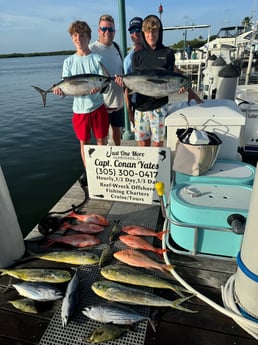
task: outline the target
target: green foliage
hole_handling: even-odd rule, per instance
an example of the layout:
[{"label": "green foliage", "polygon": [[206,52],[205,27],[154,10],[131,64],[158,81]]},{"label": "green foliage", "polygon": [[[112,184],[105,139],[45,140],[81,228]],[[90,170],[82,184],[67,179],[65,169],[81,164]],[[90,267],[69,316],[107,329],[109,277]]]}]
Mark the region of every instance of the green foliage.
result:
[{"label": "green foliage", "polygon": [[75,54],[73,53],[75,52],[74,50],[72,51],[68,50],[70,51],[65,51],[47,52],[43,52],[25,53],[16,53],[4,54],[0,54],[0,58],[9,58],[26,57],[44,56],[67,55]]}]

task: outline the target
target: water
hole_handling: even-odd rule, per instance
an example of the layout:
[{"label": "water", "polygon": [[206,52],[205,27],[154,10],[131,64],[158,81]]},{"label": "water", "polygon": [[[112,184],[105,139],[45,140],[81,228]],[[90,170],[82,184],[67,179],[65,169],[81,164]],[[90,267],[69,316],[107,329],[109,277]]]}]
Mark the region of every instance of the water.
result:
[{"label": "water", "polygon": [[17,58],[0,59],[0,78],[1,82],[0,103],[1,114],[0,131],[0,163],[6,179],[22,231],[25,236],[35,225],[39,220],[59,199],[76,180],[83,171],[79,148],[79,143],[74,134],[71,121],[72,115],[72,97],[60,98],[48,93],[46,108],[43,107],[40,94],[30,85],[35,85],[45,89],[49,88],[52,84],[60,80],[64,56]]}]

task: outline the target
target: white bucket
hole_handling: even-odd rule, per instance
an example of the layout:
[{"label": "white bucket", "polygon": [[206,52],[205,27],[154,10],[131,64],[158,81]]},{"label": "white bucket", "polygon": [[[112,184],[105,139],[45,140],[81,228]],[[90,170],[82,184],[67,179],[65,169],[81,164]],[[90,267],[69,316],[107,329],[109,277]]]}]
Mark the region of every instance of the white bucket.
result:
[{"label": "white bucket", "polygon": [[25,247],[23,237],[14,208],[8,188],[0,165],[0,268],[10,267],[16,260],[20,259],[23,255],[25,251]]}]

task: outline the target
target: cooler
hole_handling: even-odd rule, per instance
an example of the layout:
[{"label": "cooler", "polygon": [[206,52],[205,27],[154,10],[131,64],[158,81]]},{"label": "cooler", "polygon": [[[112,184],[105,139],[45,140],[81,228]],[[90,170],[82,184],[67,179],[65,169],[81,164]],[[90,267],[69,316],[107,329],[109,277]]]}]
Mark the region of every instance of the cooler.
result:
[{"label": "cooler", "polygon": [[177,140],[176,130],[179,128],[186,128],[187,125],[185,119],[180,115],[182,114],[187,118],[189,127],[191,127],[216,133],[222,141],[222,144],[218,155],[218,159],[236,159],[238,154],[237,150],[240,145],[240,135],[241,129],[245,124],[245,117],[240,110],[234,101],[225,99],[216,99],[212,100],[208,100],[201,104],[188,106],[175,110],[171,109],[171,114],[166,117],[165,121],[165,125],[167,128],[167,147],[170,147],[172,154],[174,153]]},{"label": "cooler", "polygon": [[232,257],[236,257],[240,249],[243,235],[232,231],[232,227],[229,222],[230,216],[237,215],[245,219],[247,216],[252,187],[247,185],[233,185],[194,183],[189,183],[185,184],[176,184],[172,189],[170,193],[170,207],[168,220],[170,224],[169,227],[170,235],[176,245],[182,248],[183,253],[189,252],[191,255],[204,254]]},{"label": "cooler", "polygon": [[210,169],[205,173],[199,176],[195,176],[187,175],[177,172],[175,174],[175,179],[176,183],[205,183],[209,184],[212,183],[225,184],[232,185],[230,184],[239,185],[253,185],[254,178],[255,174],[255,167],[247,163],[235,160],[217,160],[211,169]]}]

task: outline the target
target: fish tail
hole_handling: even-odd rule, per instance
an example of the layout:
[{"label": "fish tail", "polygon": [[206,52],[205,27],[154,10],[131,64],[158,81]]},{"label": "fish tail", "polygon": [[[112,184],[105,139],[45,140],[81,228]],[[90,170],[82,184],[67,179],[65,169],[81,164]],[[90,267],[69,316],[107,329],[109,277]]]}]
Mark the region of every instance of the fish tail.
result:
[{"label": "fish tail", "polygon": [[183,293],[182,291],[188,292],[190,292],[184,289],[183,290],[178,286],[172,286],[168,288],[171,289],[173,291],[181,297],[183,298],[186,297]]},{"label": "fish tail", "polygon": [[156,234],[157,238],[160,238],[158,239],[162,240],[163,235],[167,233],[169,231],[167,230],[159,232]]},{"label": "fish tail", "polygon": [[59,230],[65,230],[69,229],[71,225],[69,223],[65,222],[60,226],[62,227],[59,227]]},{"label": "fish tail", "polygon": [[177,299],[172,302],[171,307],[185,312],[191,313],[195,313],[198,312],[184,307],[180,305],[184,302],[195,296],[196,295],[192,295],[190,296]]},{"label": "fish tail", "polygon": [[67,216],[66,214],[65,218],[76,218],[77,214],[73,211],[71,211]]},{"label": "fish tail", "polygon": [[34,88],[41,94],[43,104],[44,108],[46,106],[46,102],[47,92],[44,90],[36,86],[31,86]]},{"label": "fish tail", "polygon": [[49,247],[55,243],[55,241],[53,240],[48,240],[46,246]]},{"label": "fish tail", "polygon": [[154,321],[150,318],[148,320],[154,332],[155,333],[156,333],[156,329]]},{"label": "fish tail", "polygon": [[175,266],[173,265],[164,264],[161,266],[161,270],[166,274],[175,268]]},{"label": "fish tail", "polygon": [[168,249],[162,249],[156,248],[155,251],[156,253],[162,256],[163,254],[163,253],[171,251]]}]

